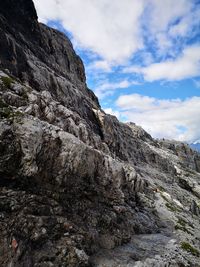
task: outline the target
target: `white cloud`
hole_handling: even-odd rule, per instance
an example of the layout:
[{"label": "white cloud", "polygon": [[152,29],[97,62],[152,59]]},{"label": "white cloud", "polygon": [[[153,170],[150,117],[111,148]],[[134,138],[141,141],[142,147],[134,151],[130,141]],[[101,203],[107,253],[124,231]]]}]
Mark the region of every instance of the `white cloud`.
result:
[{"label": "white cloud", "polygon": [[158,57],[165,58],[166,54],[171,55],[178,53],[179,50],[175,39],[193,34],[193,27],[199,23],[200,10],[198,8],[194,9],[195,0],[177,0],[179,1],[169,0],[162,1],[158,0],[114,0],[116,1],[102,0],[34,0],[40,20],[45,23],[50,20],[59,21],[66,30],[71,32],[73,42],[76,46],[77,50],[81,49],[95,53],[102,59],[90,65],[91,68],[103,70],[109,72],[113,65],[124,65],[129,61],[136,52],[148,51],[150,43],[157,52]]},{"label": "white cloud", "polygon": [[112,64],[108,64],[110,63],[104,60],[98,60],[91,63],[91,64],[87,66],[87,70],[90,71],[94,71],[94,70],[106,72],[107,73],[112,72]]},{"label": "white cloud", "polygon": [[140,52],[139,55],[141,59],[141,62],[143,62],[143,65],[147,66],[145,65],[149,65],[154,62],[152,54],[150,52],[144,51],[145,52]]},{"label": "white cloud", "polygon": [[149,81],[162,80],[166,80],[170,81],[179,80],[195,77],[200,75],[200,46],[192,46],[184,49],[182,55],[177,58],[173,60],[172,59],[157,63],[154,63],[146,67],[142,68],[135,66],[129,67],[124,69],[125,74],[126,73],[139,73],[143,75],[145,80]]},{"label": "white cloud", "polygon": [[189,12],[184,16],[183,16],[177,24],[171,26],[169,30],[169,35],[176,38],[177,36],[182,37],[187,37],[187,35],[192,35],[193,33],[191,31],[194,25],[199,25],[200,10],[198,9],[196,9],[191,12]]},{"label": "white cloud", "polygon": [[182,141],[192,142],[200,138],[200,108],[200,97],[195,97],[189,98],[185,100],[176,99],[166,100],[161,100],[154,98],[140,95],[136,94],[130,95],[124,95],[119,97],[116,103],[119,109],[121,115],[126,116],[129,121],[132,121],[140,125],[154,137],[162,138],[163,137],[171,139],[176,139]]},{"label": "white cloud", "polygon": [[156,34],[156,38],[157,46],[159,51],[156,52],[160,54],[162,55],[166,50],[167,49],[171,48],[172,44],[172,40],[170,40],[170,39],[166,33],[161,32]]},{"label": "white cloud", "polygon": [[120,118],[120,112],[112,109],[113,108],[105,108],[104,111],[108,114],[115,116],[118,118]]},{"label": "white cloud", "polygon": [[113,1],[103,0],[49,0],[34,0],[40,20],[45,22],[49,20],[60,20],[64,28],[71,32],[80,47],[89,49],[96,53],[106,60],[121,63],[129,58],[132,54],[143,46],[140,29],[140,21],[139,19],[144,9],[143,5],[143,1],[131,0],[117,0]]},{"label": "white cloud", "polygon": [[167,0],[163,1],[157,0],[149,0],[147,5],[147,9],[146,20],[148,20],[148,24],[151,31],[153,33],[161,32],[166,31],[170,23],[174,22],[174,20],[181,17],[185,15],[189,12],[193,5],[193,1],[183,0],[173,1],[175,0]]},{"label": "white cloud", "polygon": [[[33,0],[36,6],[38,12],[39,20],[45,23],[50,20],[59,21],[64,28],[72,34],[72,39],[77,49],[92,54],[91,63],[85,66],[91,80],[98,80],[95,92],[101,98],[113,94],[116,90],[130,87],[139,83],[132,81],[130,77],[124,80],[112,83],[107,80],[113,75],[113,70],[120,65],[121,67],[130,66],[123,69],[126,73],[142,75],[146,81],[155,81],[159,80],[168,81],[177,81],[188,78],[196,78],[200,73],[200,46],[199,44],[184,48],[186,41],[190,39],[195,40],[194,36],[199,29],[199,24],[200,10],[195,0],[167,0],[163,1],[159,0],[83,0]],[[156,100],[155,98],[145,97],[138,95],[131,95],[127,96],[121,96],[116,103],[123,109],[117,116],[121,115],[126,116],[131,120],[142,125],[155,136],[165,136],[171,138],[190,140],[194,140],[200,136],[198,127],[200,122],[198,118],[199,117],[198,107],[200,103],[198,97],[194,97],[184,101],[178,100]],[[135,65],[131,66],[132,62],[140,62],[139,65]],[[108,113],[112,113],[116,112],[109,108]]]},{"label": "white cloud", "polygon": [[169,31],[169,35],[173,37],[180,36],[185,36],[187,33],[189,29],[190,24],[188,20],[186,19],[185,19],[181,21],[177,24],[171,27]]},{"label": "white cloud", "polygon": [[[157,0],[147,0],[146,3],[146,8],[144,13],[143,24],[146,31],[146,36],[147,40],[151,43],[151,47],[153,46],[155,51],[158,58],[164,58],[168,55],[172,55],[177,52],[177,48],[176,44],[177,42],[176,38],[185,36],[183,35],[187,33],[187,31],[183,31],[183,25],[176,26],[176,24],[186,24],[183,21],[186,17],[194,13],[193,9],[194,5],[194,1],[182,0],[175,1],[173,0],[167,0],[163,1]],[[192,30],[194,24],[192,19],[188,20],[187,30]]]},{"label": "white cloud", "polygon": [[140,85],[140,83],[136,81],[133,81],[123,80],[119,82],[116,82],[112,83],[107,81],[102,81],[102,82],[95,90],[95,94],[101,99],[105,97],[106,96],[111,95],[113,94],[115,90],[120,89],[124,89],[129,87],[133,85]]},{"label": "white cloud", "polygon": [[46,23],[50,20],[59,20],[60,18],[60,12],[59,5],[59,1],[53,0],[48,0],[43,1],[37,0],[33,0],[34,3],[37,10],[38,15],[41,22]]}]

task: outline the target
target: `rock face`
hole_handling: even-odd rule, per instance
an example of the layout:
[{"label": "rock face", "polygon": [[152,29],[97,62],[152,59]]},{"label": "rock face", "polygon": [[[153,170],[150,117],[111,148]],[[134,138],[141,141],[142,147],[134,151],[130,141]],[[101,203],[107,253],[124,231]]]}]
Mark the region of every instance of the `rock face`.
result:
[{"label": "rock face", "polygon": [[31,0],[4,0],[0,5],[0,177],[0,266],[4,267],[97,266],[199,266],[200,228],[199,208],[200,198],[200,155],[186,145],[176,142],[155,140],[141,128],[132,123],[128,124],[121,123],[114,117],[103,112],[95,95],[87,88],[83,64],[80,58],[76,55],[70,42],[63,34],[37,22],[37,15]]}]

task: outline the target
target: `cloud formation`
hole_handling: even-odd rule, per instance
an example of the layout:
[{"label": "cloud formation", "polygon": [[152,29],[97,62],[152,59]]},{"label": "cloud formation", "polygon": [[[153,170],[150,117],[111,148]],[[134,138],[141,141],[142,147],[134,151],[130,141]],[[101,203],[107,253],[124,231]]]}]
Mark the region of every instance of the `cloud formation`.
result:
[{"label": "cloud formation", "polygon": [[101,0],[53,0],[34,0],[41,21],[46,22],[49,20],[59,20],[64,28],[72,33],[73,37],[79,45],[80,47],[89,49],[108,61],[113,61],[119,64],[126,60],[135,52],[143,46],[142,37],[141,39],[140,30],[139,19],[144,9],[143,5],[143,1],[131,0],[117,0],[113,1]]},{"label": "cloud formation", "polygon": [[124,95],[119,97],[116,103],[121,115],[125,116],[128,121],[132,121],[140,125],[153,136],[159,138],[166,137],[164,138],[175,139],[182,141],[192,142],[199,139],[200,133],[200,113],[199,109],[200,105],[200,97],[195,97],[189,98],[185,100],[176,99],[166,100],[157,99],[152,97],[144,96],[137,94],[133,94],[131,95]]},{"label": "cloud formation", "polygon": [[119,111],[115,111],[111,108],[105,108],[104,111],[108,114],[115,116],[119,118],[120,116],[120,112]]},{"label": "cloud formation", "polygon": [[148,20],[148,25],[152,32],[152,33],[163,32],[167,30],[170,23],[173,23],[175,18],[180,18],[187,14],[188,14],[189,9],[190,11],[192,7],[192,1],[184,0],[177,0],[179,1],[169,0],[162,1],[158,0],[150,0],[145,2],[147,2],[147,9],[146,20]]},{"label": "cloud formation", "polygon": [[140,83],[136,81],[134,81],[122,80],[122,81],[110,83],[111,82],[106,82],[104,81],[94,90],[96,95],[101,99],[105,97],[106,96],[112,95],[114,91],[118,89],[122,89],[127,88],[133,85],[140,85]]},{"label": "cloud formation", "polygon": [[[200,56],[199,28],[200,24],[200,6],[199,1],[193,0],[122,0],[44,0],[33,0],[37,9],[39,20],[45,23],[49,22],[57,28],[61,27],[69,33],[76,50],[82,55],[86,64],[87,81],[89,85],[106,105],[108,112],[116,115],[122,119],[126,118],[141,125],[154,136],[172,138],[190,141],[200,138],[199,121],[200,114],[199,109],[200,104],[199,97],[194,97],[199,94]],[[171,99],[172,88],[162,86],[175,81],[178,89],[174,98],[178,95],[181,99]],[[157,95],[168,95],[168,99],[164,100],[156,99]],[[117,111],[112,101],[118,97]],[[149,93],[156,98],[145,96]],[[157,91],[165,90],[164,94]],[[119,96],[124,91],[125,95]],[[136,92],[142,94],[132,94]]]},{"label": "cloud formation", "polygon": [[143,75],[145,80],[148,81],[162,80],[166,80],[170,81],[179,80],[196,77],[196,76],[200,75],[200,45],[193,46],[185,48],[182,53],[178,58],[174,59],[167,60],[162,62],[150,64],[150,65],[146,67],[142,67],[134,66],[125,68],[124,71],[126,73],[138,73]]},{"label": "cloud formation", "polygon": [[195,0],[167,0],[163,1],[157,0],[117,0],[113,1],[103,0],[42,0],[34,0],[40,20],[46,22],[50,20],[59,21],[65,29],[71,33],[77,46],[89,50],[98,54],[103,60],[117,64],[123,64],[131,58],[135,52],[143,50],[147,46],[147,42],[156,48],[159,54],[170,50],[174,52],[173,46],[175,41],[179,38],[190,34],[194,31],[193,26],[199,24],[199,17],[200,13],[199,9],[194,10]]}]

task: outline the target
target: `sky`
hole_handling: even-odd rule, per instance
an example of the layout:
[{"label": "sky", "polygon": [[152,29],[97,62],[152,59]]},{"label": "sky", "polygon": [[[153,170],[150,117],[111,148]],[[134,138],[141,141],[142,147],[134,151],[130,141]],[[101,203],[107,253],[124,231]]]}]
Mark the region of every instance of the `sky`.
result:
[{"label": "sky", "polygon": [[40,21],[63,32],[70,38],[77,53],[83,60],[85,67],[88,87],[93,90],[98,97],[102,107],[107,113],[117,116],[120,121],[131,121],[141,126],[155,138],[161,138],[174,139],[190,143],[200,141],[200,0],[113,0],[34,0]]}]

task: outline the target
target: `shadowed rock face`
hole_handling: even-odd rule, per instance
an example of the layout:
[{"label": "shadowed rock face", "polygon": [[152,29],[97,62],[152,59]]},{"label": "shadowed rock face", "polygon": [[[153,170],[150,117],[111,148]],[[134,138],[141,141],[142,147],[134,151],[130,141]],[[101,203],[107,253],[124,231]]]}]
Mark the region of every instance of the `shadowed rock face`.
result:
[{"label": "shadowed rock face", "polygon": [[0,64],[1,68],[9,70],[11,74],[34,87],[37,91],[47,90],[51,92],[59,101],[85,116],[89,123],[94,122],[92,127],[95,127],[98,133],[99,130],[91,107],[99,107],[98,101],[94,94],[87,87],[85,83],[85,74],[84,67],[81,60],[74,51],[71,42],[63,34],[44,25],[37,22],[37,16],[32,1],[12,1],[8,0],[1,3],[0,11],[0,36],[1,40],[0,45]]},{"label": "shadowed rock face", "polygon": [[[23,76],[23,72],[30,75],[29,71],[24,67],[23,69],[22,63],[27,64],[27,67],[31,68],[28,61],[30,60],[35,67],[42,67],[46,69],[46,75],[54,70],[58,75],[65,76],[72,74],[82,82],[85,82],[85,77],[84,68],[81,60],[75,53],[70,42],[64,35],[37,22],[37,15],[32,1],[13,1],[7,0],[2,2],[0,12],[1,10],[1,44],[2,48],[5,48],[5,55],[2,50],[1,57],[1,63],[3,67],[10,69],[15,75],[14,66],[18,76]],[[44,84],[37,83],[41,90],[44,90]],[[32,77],[24,77],[24,79],[29,78],[32,82]],[[49,71],[47,67],[51,68]],[[41,63],[41,66],[37,65]]]},{"label": "shadowed rock face", "polygon": [[27,267],[67,266],[72,267],[85,266],[169,266],[199,266],[198,249],[200,242],[199,220],[200,176],[199,154],[191,150],[186,145],[176,142],[155,140],[140,127],[132,123],[124,125],[114,117],[106,114],[102,111],[95,95],[87,88],[84,69],[81,59],[75,53],[70,41],[61,33],[38,22],[34,6],[31,0],[17,1],[5,0],[0,3],[0,215],[0,267]]},{"label": "shadowed rock face", "polygon": [[[22,25],[22,23],[29,23],[33,24],[36,20],[37,22],[37,15],[33,2],[31,1],[17,0],[19,1],[11,0],[4,0],[1,5],[0,7],[0,11],[1,13],[9,23],[15,26],[15,27],[18,26]],[[26,27],[29,26],[24,24],[25,28]]]}]

